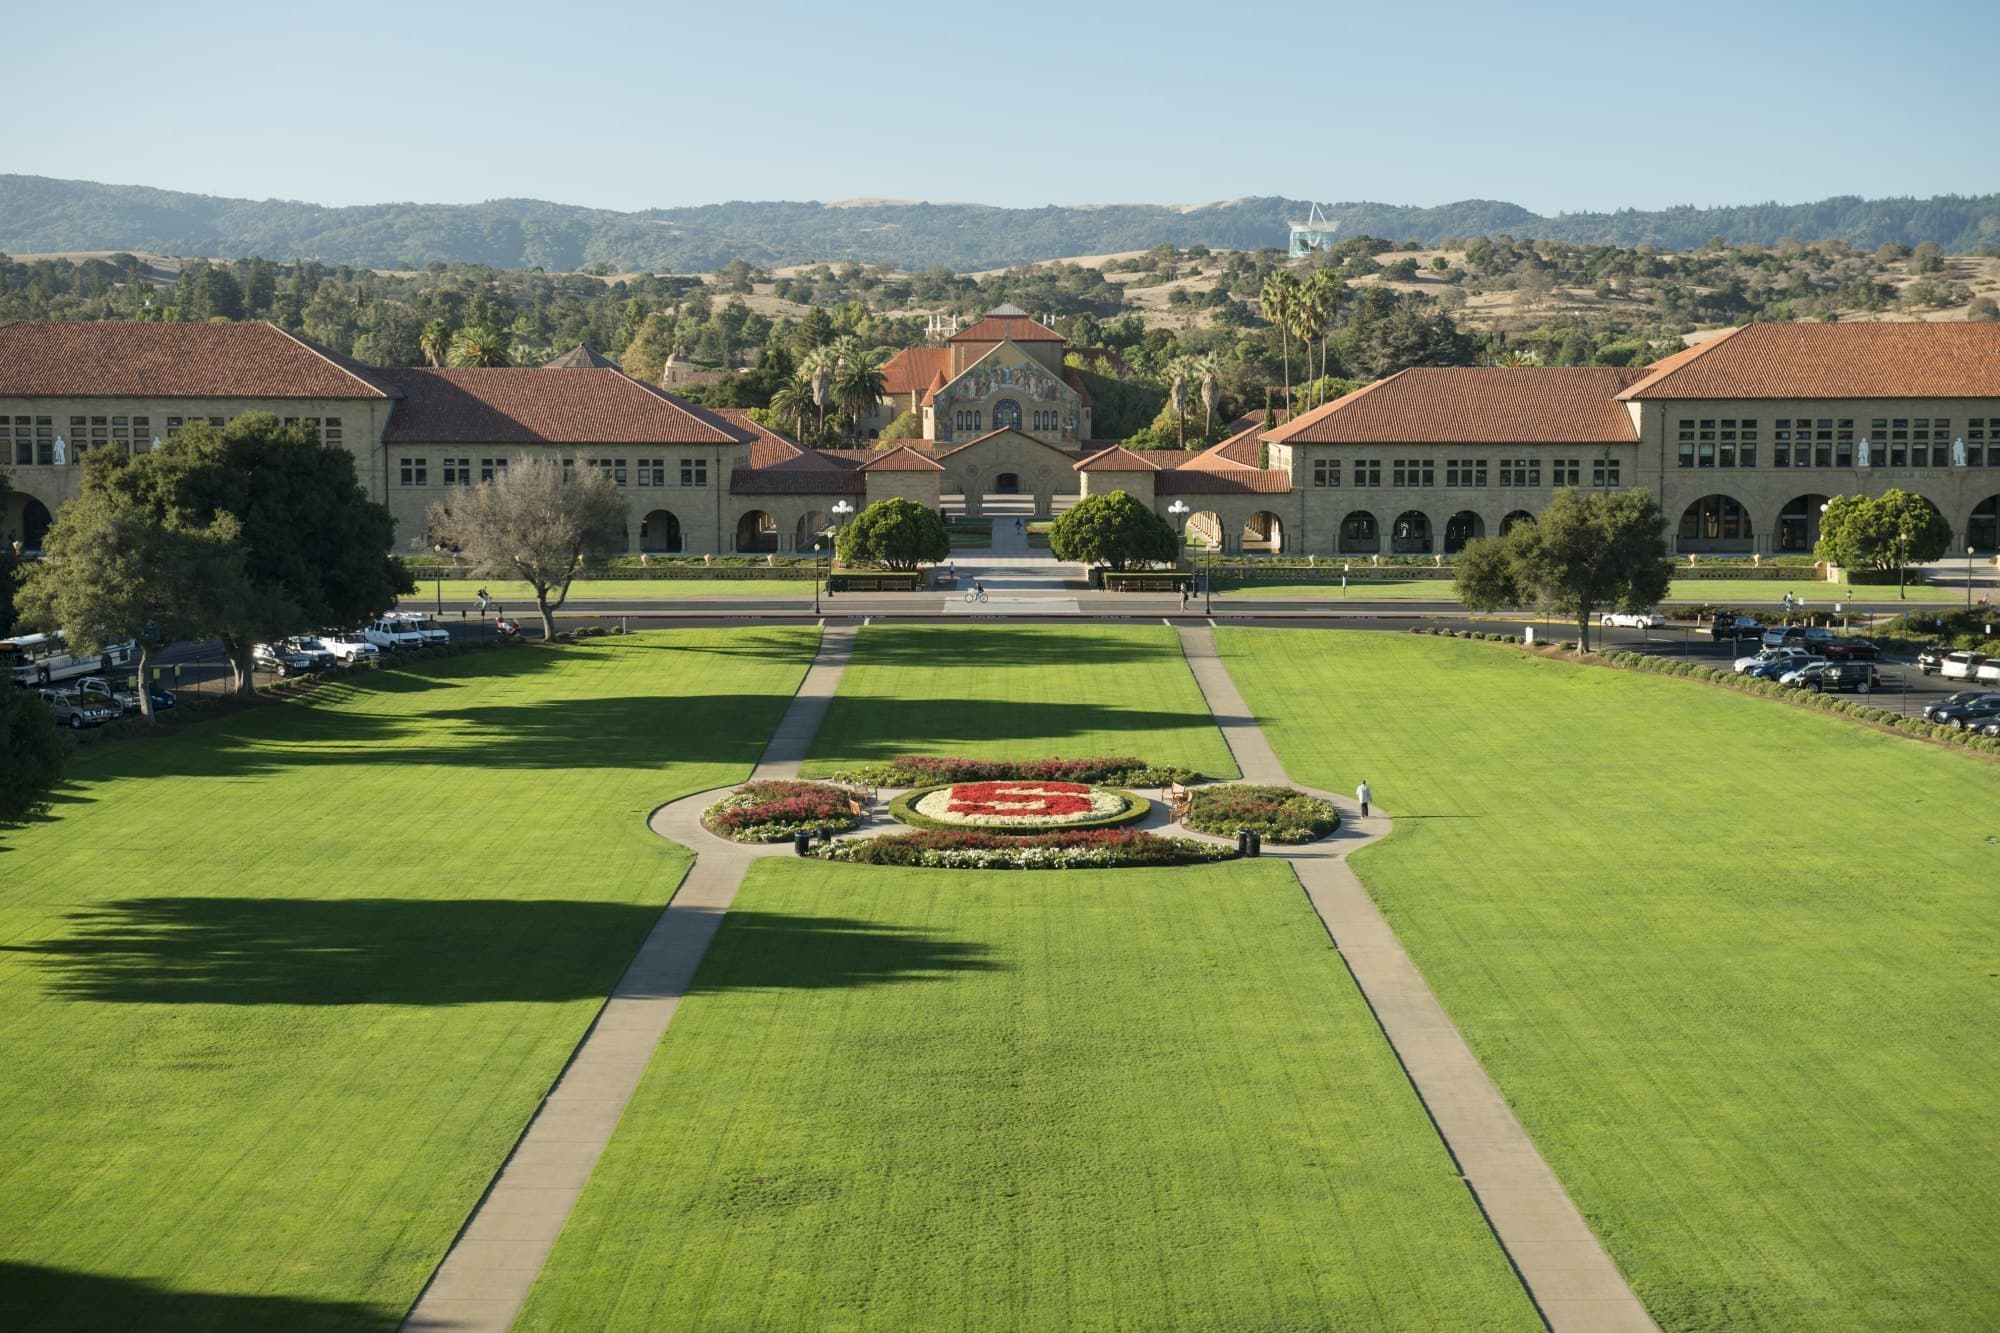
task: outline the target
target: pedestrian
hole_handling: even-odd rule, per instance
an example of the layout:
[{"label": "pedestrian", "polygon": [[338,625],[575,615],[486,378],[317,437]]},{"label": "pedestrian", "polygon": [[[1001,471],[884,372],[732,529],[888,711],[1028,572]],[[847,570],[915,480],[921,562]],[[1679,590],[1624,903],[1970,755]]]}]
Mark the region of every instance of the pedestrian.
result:
[{"label": "pedestrian", "polygon": [[1179,584],[1179,610],[1185,613],[1188,609],[1191,587],[1189,581],[1184,581]]},{"label": "pedestrian", "polygon": [[1357,789],[1357,797],[1362,817],[1368,817],[1370,808],[1371,790],[1368,783],[1363,779]]},{"label": "pedestrian", "polygon": [[495,608],[487,589],[482,587],[477,590],[478,610],[482,616]]}]

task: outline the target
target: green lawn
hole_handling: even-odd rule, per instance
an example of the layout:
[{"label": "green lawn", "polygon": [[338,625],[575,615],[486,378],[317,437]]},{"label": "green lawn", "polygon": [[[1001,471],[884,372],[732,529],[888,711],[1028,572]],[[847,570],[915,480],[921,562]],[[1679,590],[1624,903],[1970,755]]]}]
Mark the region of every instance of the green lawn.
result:
[{"label": "green lawn", "polygon": [[516,1326],[520,1329],[1535,1329],[1541,1326],[1337,955],[1286,868],[1269,861],[1187,870],[1041,873],[900,871],[774,859],[753,870]]},{"label": "green lawn", "polygon": [[1296,779],[1343,791],[1364,777],[1397,821],[1394,837],[1356,856],[1354,864],[1433,986],[1656,1318],[1668,1329],[1989,1329],[1999,1323],[2000,1137],[2000,766],[1818,714],[1681,680],[1538,660],[1499,646],[1367,634],[1221,630],[1222,654]]},{"label": "green lawn", "polygon": [[7,1328],[391,1330],[415,1297],[684,873],[686,856],[645,829],[645,812],[665,800],[741,778],[760,752],[817,643],[813,630],[677,631],[468,657],[327,686],[309,699],[253,709],[168,737],[103,744],[78,754],[51,820],[0,833],[0,1303]]},{"label": "green lawn", "polygon": [[[1898,599],[1894,585],[1833,586],[1803,578],[1796,582],[1741,580],[1674,580],[1665,602],[1733,604],[1778,603],[1788,590],[1814,608],[1825,609],[1837,601],[1851,600],[1872,605],[1894,605]],[[1455,584],[1449,579],[1421,580],[1351,580],[1344,599],[1351,601],[1382,600],[1456,601]],[[1338,583],[1286,583],[1277,581],[1250,583],[1217,591],[1217,598],[1232,600],[1322,600],[1335,603],[1344,600]],[[1931,602],[1964,602],[1964,587],[1912,585],[1907,588],[1908,600]]]},{"label": "green lawn", "polygon": [[873,626],[860,630],[853,662],[816,740],[806,772],[821,775],[850,764],[913,754],[1009,757],[1135,755],[1154,763],[1187,765],[1211,776],[1235,777],[1238,771],[1185,663],[1174,631],[1162,626],[944,626]]}]

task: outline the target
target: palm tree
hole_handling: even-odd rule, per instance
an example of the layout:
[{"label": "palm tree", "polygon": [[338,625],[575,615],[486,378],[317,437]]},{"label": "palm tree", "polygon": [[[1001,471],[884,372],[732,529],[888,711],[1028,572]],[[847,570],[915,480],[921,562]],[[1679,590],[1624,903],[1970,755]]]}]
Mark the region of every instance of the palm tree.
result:
[{"label": "palm tree", "polygon": [[1200,391],[1205,410],[1204,442],[1211,438],[1213,430],[1213,420],[1221,399],[1221,365],[1213,351],[1196,357],[1195,368],[1199,374]]},{"label": "palm tree", "polygon": [[1323,392],[1323,382],[1327,374],[1328,343],[1332,327],[1337,315],[1342,286],[1340,279],[1332,269],[1321,268],[1313,273],[1304,286],[1303,307],[1310,311],[1310,321],[1320,348],[1320,360],[1316,392]]},{"label": "palm tree", "polygon": [[779,421],[790,421],[794,435],[801,443],[810,441],[809,423],[816,407],[810,386],[803,377],[795,375],[784,383],[773,393],[769,406],[771,412]]},{"label": "palm tree", "polygon": [[434,318],[423,327],[418,339],[420,349],[431,367],[440,367],[444,365],[451,346],[451,328],[443,318]]},{"label": "palm tree", "polygon": [[832,383],[839,364],[839,354],[832,343],[814,348],[799,359],[798,373],[810,388],[810,397],[820,413],[820,434],[823,438],[825,411],[832,399]]},{"label": "palm tree", "polygon": [[472,325],[462,329],[451,339],[448,361],[453,367],[503,367],[509,365],[508,344],[504,335],[484,326]]},{"label": "palm tree", "polygon": [[1287,273],[1281,271],[1273,273],[1266,278],[1261,290],[1260,297],[1264,318],[1280,329],[1283,348],[1284,378],[1284,389],[1288,418],[1291,414],[1292,402],[1289,375],[1289,341],[1292,311],[1300,289],[1298,282]]},{"label": "palm tree", "polygon": [[1189,402],[1189,381],[1200,373],[1197,360],[1194,356],[1182,355],[1174,358],[1167,364],[1166,373],[1171,377],[1170,402],[1176,416],[1179,428],[1179,446],[1185,448],[1185,420]]},{"label": "palm tree", "polygon": [[860,346],[855,340],[843,339],[842,343],[851,345],[843,347],[831,386],[833,397],[850,420],[851,440],[857,443],[861,419],[877,410],[887,387],[880,352]]}]

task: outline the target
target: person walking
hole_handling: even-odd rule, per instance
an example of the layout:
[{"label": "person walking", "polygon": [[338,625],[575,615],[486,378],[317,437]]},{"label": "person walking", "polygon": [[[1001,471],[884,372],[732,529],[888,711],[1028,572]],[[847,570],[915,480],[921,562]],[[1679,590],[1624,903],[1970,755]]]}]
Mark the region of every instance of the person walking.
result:
[{"label": "person walking", "polygon": [[1357,789],[1357,797],[1362,817],[1368,817],[1370,809],[1371,791],[1369,784],[1363,779]]},{"label": "person walking", "polygon": [[1179,585],[1179,610],[1184,613],[1188,610],[1192,584],[1188,581],[1182,581]]},{"label": "person walking", "polygon": [[487,589],[482,587],[476,593],[478,604],[477,610],[483,616],[495,608]]}]

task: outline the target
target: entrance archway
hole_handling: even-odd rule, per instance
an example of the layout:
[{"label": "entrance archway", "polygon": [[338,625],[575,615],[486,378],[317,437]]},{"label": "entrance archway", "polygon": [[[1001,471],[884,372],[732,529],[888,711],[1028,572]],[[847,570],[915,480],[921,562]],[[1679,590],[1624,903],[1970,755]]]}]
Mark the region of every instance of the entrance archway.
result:
[{"label": "entrance archway", "polygon": [[1427,515],[1420,511],[1411,510],[1399,514],[1392,529],[1391,550],[1392,554],[1430,554],[1432,545],[1431,528]]},{"label": "entrance archway", "polygon": [[991,416],[992,427],[996,430],[1009,428],[1019,430],[1022,424],[1022,410],[1018,402],[1010,398],[1000,400],[994,404]]},{"label": "entrance archway", "polygon": [[1338,548],[1339,553],[1378,553],[1380,549],[1379,527],[1374,515],[1368,511],[1352,511],[1343,518],[1339,529]]},{"label": "entrance archway", "polygon": [[1258,511],[1246,521],[1242,535],[1242,550],[1258,550],[1278,555],[1283,549],[1283,535],[1282,522],[1277,515],[1268,511]]},{"label": "entrance archway", "polygon": [[736,530],[735,551],[742,553],[775,553],[778,548],[776,523],[772,516],[762,510],[753,510],[745,513],[739,519]]},{"label": "entrance archway", "polygon": [[1190,549],[1199,548],[1212,553],[1221,553],[1224,546],[1224,528],[1217,514],[1212,511],[1197,511],[1188,516],[1183,529],[1186,544]]},{"label": "entrance archway", "polygon": [[32,497],[26,497],[22,507],[19,538],[24,550],[37,551],[41,549],[48,530],[52,525],[52,517],[47,507],[40,501]]},{"label": "entrance archway", "polygon": [[1503,517],[1499,529],[1499,535],[1504,537],[1515,527],[1523,522],[1531,523],[1535,521],[1534,516],[1531,512],[1523,510],[1511,511]]},{"label": "entrance archway", "polygon": [[994,478],[993,489],[994,493],[1008,495],[1018,494],[1021,490],[1021,483],[1019,475],[1013,472],[1001,472]]},{"label": "entrance archway", "polygon": [[815,542],[821,541],[828,526],[826,515],[820,510],[810,510],[800,515],[796,523],[793,549],[798,552],[811,552]]},{"label": "entrance archway", "polygon": [[2000,548],[2000,494],[1988,497],[1972,509],[1966,533],[1966,543],[1977,550],[1990,552]]},{"label": "entrance archway", "polygon": [[1785,505],[1779,512],[1776,536],[1776,550],[1781,553],[1810,553],[1817,543],[1822,505],[1829,501],[1826,495],[1808,494],[1796,497]]},{"label": "entrance archway", "polygon": [[1452,515],[1447,521],[1444,531],[1443,554],[1455,554],[1463,550],[1469,541],[1481,538],[1485,535],[1483,521],[1477,513],[1467,510]]},{"label": "entrance archway", "polygon": [[642,520],[640,530],[640,552],[645,553],[675,554],[683,551],[683,537],[681,525],[676,515],[666,509],[650,511]]},{"label": "entrance archway", "polygon": [[1716,493],[1703,496],[1690,503],[1681,515],[1677,537],[1677,550],[1681,553],[1748,553],[1754,549],[1754,527],[1748,511],[1732,496]]}]

